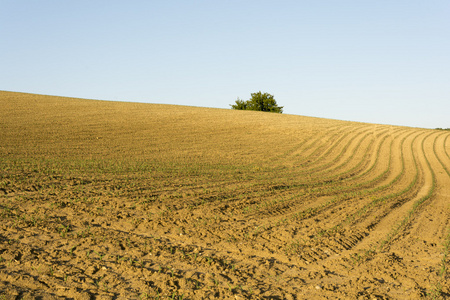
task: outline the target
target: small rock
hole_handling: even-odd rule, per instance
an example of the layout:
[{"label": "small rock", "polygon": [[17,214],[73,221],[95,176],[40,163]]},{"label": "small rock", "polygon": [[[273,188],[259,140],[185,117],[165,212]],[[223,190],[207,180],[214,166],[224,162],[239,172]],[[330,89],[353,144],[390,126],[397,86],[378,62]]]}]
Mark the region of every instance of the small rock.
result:
[{"label": "small rock", "polygon": [[98,270],[95,266],[91,266],[89,267],[85,270],[86,275],[87,274],[88,275],[92,275],[98,271]]},{"label": "small rock", "polygon": [[82,292],[78,294],[76,298],[82,300],[90,300],[91,298],[90,294],[87,292]]},{"label": "small rock", "polygon": [[284,298],[284,299],[289,300],[294,300],[294,297],[290,294],[286,294]]}]

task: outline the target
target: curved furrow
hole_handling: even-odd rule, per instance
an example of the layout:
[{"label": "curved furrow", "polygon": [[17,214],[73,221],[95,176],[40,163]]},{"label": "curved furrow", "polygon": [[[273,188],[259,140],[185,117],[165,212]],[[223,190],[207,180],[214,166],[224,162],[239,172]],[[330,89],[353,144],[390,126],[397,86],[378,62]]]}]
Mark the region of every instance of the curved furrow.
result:
[{"label": "curved furrow", "polygon": [[[362,169],[369,164],[371,159],[369,157],[374,154],[372,150],[373,150],[373,146],[376,142],[376,139],[372,139],[367,146],[361,156],[361,158],[352,168],[345,170],[341,172],[336,175],[330,176],[320,176],[327,180],[331,179],[337,176],[342,180],[346,179],[350,177],[353,178],[359,176],[357,170]],[[333,168],[327,169],[321,174],[325,175],[326,173],[330,173],[341,168],[354,161],[354,156],[355,157],[363,141],[362,139],[358,144],[353,151],[352,155],[351,155],[343,162],[339,165]],[[376,136],[379,140],[380,136],[384,136],[379,143],[379,148],[383,144],[384,140],[389,136],[386,134],[387,130]],[[348,176],[344,176],[350,173],[352,173]]]},{"label": "curved furrow", "polygon": [[[265,205],[264,209],[260,210],[256,213],[248,216],[259,215],[265,213],[272,216],[277,215],[285,214],[299,206],[302,207],[302,210],[286,215],[288,219],[300,219],[308,217],[312,217],[327,208],[340,201],[343,201],[354,198],[356,195],[361,196],[381,191],[387,188],[400,178],[403,173],[404,163],[402,163],[402,170],[400,170],[398,175],[390,182],[382,186],[379,186],[363,193],[359,192],[352,192],[348,193],[345,189],[338,195],[330,198],[324,198],[325,201],[320,202],[317,198],[307,193],[302,193],[298,195],[294,195],[288,198],[274,200],[271,205]],[[372,185],[381,178],[383,178],[390,169],[391,159],[390,159],[386,170],[372,180]],[[403,137],[401,145],[406,138],[407,137]]]},{"label": "curved furrow", "polygon": [[[346,180],[355,180],[365,176],[374,172],[372,172],[377,166],[380,158],[382,147],[384,143],[384,142],[387,138],[391,137],[391,143],[389,144],[387,156],[389,157],[388,164],[388,168],[380,174],[375,173],[377,178],[381,177],[383,173],[384,174],[389,172],[390,168],[392,153],[392,148],[394,140],[398,138],[401,134],[403,132],[407,132],[406,130],[398,129],[388,135],[385,135],[379,144],[378,148],[377,149],[374,154],[375,158],[370,159],[374,161],[373,162],[368,169],[363,172],[359,174],[354,174],[354,175],[350,177],[345,179]],[[397,131],[401,132],[399,133],[395,136],[392,134],[397,133]]]},{"label": "curved furrow", "polygon": [[[318,172],[329,168],[338,162],[343,156],[347,151],[347,150],[355,139],[357,138],[361,139],[360,136],[363,135],[366,132],[371,128],[363,127],[364,128],[359,128],[362,132],[355,133],[351,134],[348,132],[344,135],[338,140],[336,142],[330,149],[322,155],[314,162],[314,166],[310,168],[305,168],[305,165],[302,165],[300,169],[295,173],[298,175],[306,174],[310,178],[314,176],[312,175]],[[339,151],[338,145],[346,139],[346,138],[350,138],[344,145],[340,146],[341,150]],[[322,164],[318,164],[318,162],[324,160],[326,161]],[[335,153],[338,152],[337,154],[331,156],[331,153]]]},{"label": "curved furrow", "polygon": [[[290,218],[285,218],[283,222],[283,219],[282,222],[278,222],[277,224],[273,224],[273,221],[269,226],[269,228],[265,229],[265,234],[274,229],[280,227],[283,232],[285,230],[282,228],[286,226],[286,223],[289,223]],[[290,236],[288,239],[294,240],[295,236],[295,233],[294,235],[290,235]],[[249,228],[246,229],[244,228],[243,227],[242,232],[246,232],[250,230]],[[272,249],[277,247],[275,243],[274,245],[270,245],[273,247],[271,247]],[[304,225],[297,224],[299,225],[295,225],[296,227],[300,226],[300,227]],[[272,232],[272,236],[275,235],[275,236],[279,234],[273,233]],[[273,250],[268,250],[271,251]]]},{"label": "curved furrow", "polygon": [[[294,154],[299,152],[304,153],[309,150],[313,149],[314,151],[306,156],[303,157],[304,160],[307,160],[311,156],[315,154],[314,152],[327,145],[329,140],[330,140],[335,136],[344,131],[344,129],[349,127],[338,126],[338,125],[328,129],[323,135],[313,134],[314,138],[312,139],[308,137],[301,137],[304,139],[293,147],[288,150],[270,159],[271,164],[272,163],[281,161],[282,164],[286,162],[282,161],[288,157],[297,156]],[[329,137],[327,141],[320,143],[324,136]]]},{"label": "curved furrow", "polygon": [[[350,179],[356,179],[360,177],[357,171],[361,171],[371,162],[368,158],[370,150],[373,150],[373,144],[377,141],[381,140],[381,144],[384,139],[379,137],[383,135],[383,132],[370,140],[364,150],[362,148],[362,144],[370,133],[361,138],[352,150],[346,151],[342,158],[348,157],[338,165],[332,167],[331,163],[335,163],[337,159],[333,160],[323,171],[311,174],[309,181],[314,185],[320,184],[329,185],[333,183],[333,179],[337,179],[341,185]],[[342,168],[349,165],[351,166],[344,169]],[[356,159],[359,155],[360,158]]]},{"label": "curved furrow", "polygon": [[[326,202],[314,207],[310,207],[299,212],[297,212],[291,215],[292,218],[297,219],[309,218],[313,217],[321,212],[326,209],[333,207],[340,202],[357,198],[370,195],[379,192],[381,192],[394,185],[404,174],[404,170],[405,166],[403,156],[400,161],[402,161],[401,168],[396,176],[388,182],[382,185],[377,186],[371,189],[362,189],[361,191],[349,192],[345,191],[337,195],[332,198],[327,200]],[[390,172],[391,168],[391,159],[389,159],[388,165],[386,170],[375,178],[376,179],[384,177],[386,173]],[[404,137],[400,144],[401,148],[404,142],[407,137]]]},{"label": "curved furrow", "polygon": [[[362,145],[365,140],[371,133],[367,133],[366,135],[362,137],[350,152],[347,157],[343,162],[336,166],[327,168],[320,172],[316,172],[311,174],[310,180],[318,183],[321,182],[325,182],[337,177],[342,180],[344,175],[359,167],[362,163],[367,163],[367,159],[368,154],[372,147],[376,139],[371,139],[364,151],[362,157],[357,164],[357,165],[349,170],[341,172],[337,171],[355,160],[355,156],[360,149]],[[334,172],[340,172],[333,175],[325,175]]]},{"label": "curved furrow", "polygon": [[[381,180],[389,174],[391,161],[390,158],[386,168],[383,172],[379,174],[374,174],[377,176],[370,179],[362,182],[358,182],[358,179],[361,178],[367,174],[374,168],[377,166],[378,159],[381,147],[388,136],[386,136],[379,145],[377,153],[377,157],[373,164],[365,171],[361,173],[357,174],[355,168],[359,166],[359,165],[339,175],[339,181],[333,181],[332,184],[327,184],[322,187],[314,187],[307,191],[311,194],[313,193],[318,196],[334,195],[334,194],[338,193],[340,194],[358,190],[372,186],[377,182]],[[392,139],[389,148],[389,157],[391,157],[393,140]],[[347,175],[343,175],[347,173],[351,173]],[[359,162],[362,163],[363,161]]]},{"label": "curved furrow", "polygon": [[[449,146],[445,146],[447,145],[447,141],[450,135],[450,134],[448,135],[447,135],[444,141],[444,146],[443,144],[444,150],[444,152],[449,160],[450,160],[450,144]],[[449,141],[448,143],[450,143],[450,138]]]},{"label": "curved furrow", "polygon": [[[450,205],[450,192],[448,187],[450,186],[450,176],[447,167],[442,159],[445,157],[443,146],[448,135],[447,133],[436,133],[433,140],[430,140],[423,145],[423,153],[432,175],[434,184],[430,188],[430,192],[426,195],[416,201],[408,214],[398,226],[403,225],[399,230],[399,232],[388,246],[389,251],[401,251],[401,249],[409,248],[412,250],[403,254],[404,259],[409,259],[415,262],[413,270],[433,270],[433,276],[430,280],[434,290],[448,291],[450,287],[450,283],[446,280],[448,263],[447,259],[450,248]],[[411,276],[418,277],[422,276],[419,272],[415,271]],[[416,259],[420,257],[427,257],[426,260]]]},{"label": "curved furrow", "polygon": [[[419,153],[414,154],[416,152],[413,148],[414,142],[411,142],[410,149],[411,153],[413,153],[413,163],[415,166],[415,174],[412,180],[407,187],[400,191],[374,200],[360,209],[354,217],[348,219],[345,223],[352,224],[352,228],[357,224],[362,227],[362,230],[370,233],[369,237],[365,239],[363,244],[359,247],[372,247],[373,244],[380,243],[380,235],[386,235],[385,229],[393,227],[397,222],[398,218],[397,214],[402,214],[402,211],[406,211],[410,207],[414,205],[414,199],[422,199],[423,195],[424,185],[420,179],[420,171],[423,167],[419,165],[418,161],[419,157]],[[427,138],[433,134],[430,133],[424,137],[420,143],[421,146]],[[423,132],[418,134],[421,135],[426,134]],[[416,182],[421,185],[417,187]],[[376,214],[370,213],[371,212],[376,212]]]},{"label": "curved furrow", "polygon": [[[414,199],[409,202],[412,202],[412,207],[408,211],[406,215],[388,234],[384,240],[380,244],[380,248],[386,247],[388,243],[406,227],[411,221],[414,215],[417,211],[420,205],[422,205],[424,202],[432,197],[435,190],[436,184],[436,176],[434,171],[431,166],[430,161],[425,151],[424,146],[425,139],[423,139],[421,145],[421,149],[423,157],[425,161],[426,165],[421,167],[428,169],[431,174],[431,179],[426,179],[423,185],[423,191],[417,195],[417,199],[413,202]],[[432,135],[431,134],[427,136],[427,138]],[[433,142],[434,144],[436,137]]]},{"label": "curved furrow", "polygon": [[[354,167],[350,169],[325,178],[323,181],[319,179],[315,182],[311,182],[311,178],[307,181],[299,182],[295,177],[301,176],[304,171],[299,172],[292,170],[288,170],[288,172],[280,174],[279,177],[281,178],[280,183],[285,185],[283,186],[289,186],[290,189],[297,188],[302,189],[309,186],[318,186],[335,185],[339,182],[333,182],[331,178],[339,177],[339,181],[344,180],[344,178],[351,177],[344,175],[350,172],[356,172],[356,169],[365,163],[367,163],[365,159],[372,145],[373,141],[366,147],[365,153],[363,157]],[[361,145],[365,138],[364,136],[358,143],[350,154],[348,154],[349,158],[344,162],[340,165],[334,168],[329,168],[324,172],[332,172],[344,166],[353,160],[353,155],[359,150]],[[291,180],[295,180],[297,182],[288,182]]]},{"label": "curved furrow", "polygon": [[[352,132],[357,130],[357,128],[351,129],[353,127],[340,127],[338,132],[334,132],[332,135],[328,134],[323,134],[318,136],[316,141],[304,149],[299,153],[299,151],[294,154],[294,158],[297,160],[294,166],[306,166],[312,164],[323,156],[323,154],[330,151],[338,140],[344,138],[347,134],[348,130]],[[316,142],[323,140],[326,139],[318,146],[316,146]],[[309,152],[307,151],[311,151],[311,153],[307,154]],[[305,156],[305,152],[307,155]]]},{"label": "curved furrow", "polygon": [[[327,133],[322,135],[318,135],[313,141],[313,142],[308,145],[304,148],[291,153],[297,164],[301,164],[313,159],[313,157],[318,157],[322,151],[327,151],[330,146],[330,141],[334,141],[338,136],[343,135],[344,129],[349,130],[350,127],[337,126],[339,130],[327,131]],[[324,138],[326,138],[326,141],[323,141]],[[321,143],[318,142],[321,141]],[[297,160],[300,159],[300,161]]]},{"label": "curved furrow", "polygon": [[[357,127],[350,130],[344,131],[339,135],[335,138],[329,137],[333,140],[328,145],[326,149],[314,157],[310,159],[306,162],[297,163],[293,166],[299,168],[296,174],[301,174],[310,172],[316,169],[322,168],[322,165],[325,165],[334,160],[341,155],[343,151],[353,139],[359,136],[369,129],[366,127]],[[333,155],[331,155],[340,149],[340,153]],[[319,163],[325,160],[325,163],[319,165]],[[346,145],[342,145],[343,142]],[[344,141],[349,140],[346,142]]]},{"label": "curved furrow", "polygon": [[[372,208],[379,205],[388,204],[387,208],[385,209],[385,213],[388,213],[393,208],[400,206],[403,202],[408,200],[413,194],[410,194],[416,192],[419,187],[415,184],[419,182],[419,170],[415,156],[413,156],[414,165],[416,166],[414,178],[403,190],[380,197],[374,199],[370,202],[357,211],[356,216],[347,219],[347,222],[356,222],[361,219],[367,219],[366,215],[369,213]],[[380,214],[376,219],[376,221],[370,222],[369,227],[374,227],[380,220],[386,214]],[[413,153],[412,147],[414,139],[411,144],[411,152]],[[402,160],[402,164],[404,165],[406,161]],[[397,180],[399,177],[396,177]],[[395,188],[398,189],[398,187]]]},{"label": "curved furrow", "polygon": [[[292,167],[294,163],[297,164],[299,159],[306,164],[313,162],[314,159],[322,155],[324,151],[328,151],[330,148],[330,143],[335,142],[338,137],[342,137],[343,135],[347,135],[347,131],[353,131],[352,126],[335,126],[323,132],[315,131],[317,132],[312,132],[305,138],[304,136],[302,143],[288,149],[281,154],[277,154],[277,152],[273,152],[273,154],[266,157],[265,163],[267,163],[269,167],[273,167],[275,165]],[[303,131],[301,135],[304,135]]]},{"label": "curved furrow", "polygon": [[[319,231],[312,235],[317,237],[326,236],[325,239],[326,240],[330,239],[333,235],[338,233],[342,235],[348,236],[350,239],[354,239],[354,236],[360,236],[362,235],[367,236],[367,232],[374,224],[370,224],[366,227],[358,230],[352,224],[352,230],[346,233],[342,233],[342,227],[355,217],[358,213],[358,211],[348,214],[349,209],[343,209],[347,212],[346,216],[340,218],[341,222],[336,223],[333,225],[328,225],[328,229],[323,228],[319,229]],[[386,201],[392,198],[397,198],[407,192],[410,191],[417,181],[419,171],[416,167],[416,175],[414,179],[410,182],[406,189],[401,192],[386,196],[380,197],[369,203],[373,206],[378,201],[379,203],[381,198]],[[324,215],[320,213],[320,223],[324,222]],[[343,203],[349,205],[349,203],[345,202]],[[308,216],[309,219],[312,216]],[[303,220],[305,220],[304,217],[303,215]],[[336,244],[338,247],[339,243]],[[412,141],[411,145],[414,143]],[[296,226],[301,226],[300,224]],[[417,136],[413,139],[417,138]]]},{"label": "curved furrow", "polygon": [[[208,184],[207,194],[200,193],[197,199],[187,200],[194,204],[198,202],[204,202],[205,198],[209,202],[215,199],[222,200],[226,198],[233,200],[237,195],[244,195],[247,197],[252,197],[256,192],[259,196],[266,197],[273,193],[273,190],[270,186],[273,184],[268,184],[261,180],[253,182],[255,183],[250,182],[245,184],[240,180],[224,182],[219,182],[216,184]],[[153,193],[159,194],[163,193],[167,194],[172,192],[175,193],[175,197],[178,198],[178,194],[182,193],[182,190],[186,190],[186,187],[173,186],[160,191],[153,190]],[[258,187],[260,186],[264,188],[269,187],[269,191],[265,194],[261,194],[261,192]],[[196,189],[201,191],[204,190],[203,184],[200,184],[197,188],[191,187],[188,188],[192,191]],[[286,176],[292,177],[293,176],[297,176],[286,170],[284,176],[282,173],[281,177]],[[241,190],[244,192],[236,191],[236,186],[242,186]],[[288,189],[296,188],[298,186],[294,185],[289,185]],[[215,192],[213,191],[218,188],[220,188],[221,192]],[[227,185],[232,187],[228,189]],[[271,178],[267,179],[272,182]],[[302,183],[299,187],[303,186]]]},{"label": "curved furrow", "polygon": [[[243,192],[236,191],[235,184],[242,185],[242,181],[228,182],[231,183],[231,189],[228,189],[220,184],[218,186],[223,187],[221,192],[218,194],[216,193],[208,193],[208,195],[200,196],[200,201],[204,200],[205,197],[210,200],[215,198],[222,200],[225,198],[219,194],[227,195],[226,197],[232,200],[238,195],[244,195],[247,197],[253,197],[255,193],[262,197],[266,197],[273,193],[273,189],[278,189],[279,184],[276,184],[271,176],[273,170],[269,169],[263,173],[258,170],[259,176],[256,181],[245,184],[242,189]],[[279,176],[282,178],[291,178],[298,175],[291,173],[293,173],[291,169],[287,169],[283,170],[278,170]],[[288,190],[294,188],[303,186],[303,183],[299,186],[295,184],[290,184],[287,187]],[[176,187],[170,189],[174,191],[178,191]],[[208,185],[208,190],[211,190],[212,185]],[[260,190],[267,190],[267,192],[262,192],[262,195]],[[267,175],[267,179],[263,178]]]},{"label": "curved furrow", "polygon": [[[317,190],[328,189],[334,186],[342,187],[344,183],[360,178],[368,173],[376,166],[378,159],[381,147],[385,139],[389,137],[386,134],[381,140],[378,145],[377,150],[371,154],[377,157],[374,159],[368,159],[369,154],[367,153],[372,149],[371,145],[367,146],[363,156],[355,166],[347,170],[328,177],[318,178],[317,177],[317,181],[299,181],[295,178],[299,176],[296,172],[292,171],[287,172],[287,174],[283,174],[279,177],[289,177],[290,180],[294,180],[297,181],[289,184],[290,188],[306,188],[309,190],[301,194],[306,194],[314,192]],[[358,170],[363,166],[367,165],[369,160],[373,160],[372,165],[366,170],[362,173],[358,174]],[[352,160],[352,155],[344,162],[347,163]],[[336,178],[339,180],[332,180]]]},{"label": "curved furrow", "polygon": [[[337,181],[333,181],[329,182],[331,178],[325,178],[325,182],[316,182],[309,184],[314,187],[309,188],[308,193],[313,193],[321,195],[325,195],[328,193],[322,194],[321,191],[325,188],[329,193],[333,193],[335,191],[343,192],[344,191],[348,191],[349,186],[345,184],[356,180],[369,174],[377,166],[381,154],[382,146],[384,142],[389,136],[385,135],[380,142],[375,153],[375,158],[372,158],[373,162],[364,172],[357,174],[355,168],[363,163],[364,159],[360,161],[356,167],[348,170],[337,175],[340,179]],[[389,162],[387,167],[384,171],[379,174],[375,173],[376,174],[375,178],[362,182],[350,185],[351,188],[364,186],[368,184],[373,184],[384,177],[390,170],[390,164],[391,160],[389,158]],[[391,157],[393,141],[394,141],[395,137],[391,141],[389,148],[388,157]],[[332,189],[336,186],[336,190]],[[347,173],[352,173],[346,176]],[[320,185],[317,188],[316,185]]]},{"label": "curved furrow", "polygon": [[[355,156],[357,152],[361,152],[361,146],[366,138],[369,134],[365,135],[352,150],[352,151],[347,154],[348,158],[338,166],[331,168],[324,169],[322,172],[309,174],[311,177],[308,181],[302,182],[298,182],[290,186],[296,187],[313,186],[322,186],[341,185],[343,180],[348,180],[352,178],[359,178],[358,170],[362,168],[369,163],[369,159],[367,158],[370,154],[369,153],[372,148],[372,144],[375,143],[375,139],[373,139],[368,143],[370,143],[365,149],[359,160],[356,165],[349,169],[339,172],[335,172],[340,168],[342,168],[351,162],[355,162]],[[294,178],[302,175],[305,171],[293,169],[295,170],[289,170],[289,173],[287,174],[290,178]],[[379,139],[381,135],[382,135],[388,131],[384,131],[375,136]],[[333,172],[337,173],[326,177],[324,175],[324,174]],[[388,137],[385,135],[381,142]],[[340,180],[333,181],[336,177]]]},{"label": "curved furrow", "polygon": [[[340,180],[328,182],[335,177],[324,178],[325,182],[319,182],[311,184],[313,187],[308,190],[308,193],[313,193],[319,195],[326,195],[330,193],[349,191],[351,189],[355,187],[360,187],[368,184],[372,184],[384,176],[388,173],[390,169],[388,163],[387,169],[382,172],[381,174],[377,174],[375,178],[363,182],[355,183],[347,186],[347,184],[357,180],[362,177],[370,173],[377,165],[379,158],[382,146],[384,142],[388,137],[387,134],[381,141],[378,146],[375,156],[374,162],[363,172],[358,174],[356,169],[365,162],[367,164],[366,154],[363,158],[354,168],[348,170],[337,175]],[[389,157],[391,156],[392,148],[392,144],[393,140],[392,139],[389,148]],[[321,193],[322,189],[326,189],[327,193]],[[314,186],[319,184],[322,183],[322,186],[316,187]]]},{"label": "curved furrow", "polygon": [[437,153],[437,151],[435,146],[434,144],[433,151],[437,159],[442,167],[444,169],[448,176],[450,176],[450,157],[448,153],[446,151],[445,145],[447,140],[450,135],[450,134],[443,134],[440,136],[445,136],[444,140],[442,143],[443,148],[442,148],[445,155],[446,155],[449,162],[449,163],[448,167],[444,162],[445,157],[442,155],[441,159]]},{"label": "curved furrow", "polygon": [[[258,208],[263,205],[266,207],[270,207],[269,202],[278,203],[285,203],[299,196],[297,189],[303,190],[306,185],[308,184],[304,183],[298,184],[294,182],[289,182],[290,178],[294,179],[292,172],[288,172],[279,174],[280,177],[288,177],[283,180],[283,185],[279,185],[271,183],[266,185],[263,190],[254,191],[249,193],[248,190],[252,191],[248,185],[243,191],[235,190],[230,193],[226,188],[223,192],[224,194],[224,198],[219,195],[212,195],[207,199],[214,201],[213,199],[219,199],[224,205],[225,195],[228,195],[227,199],[231,200],[235,199],[236,195],[246,195],[244,196],[250,200],[247,203],[243,202],[241,204],[241,209],[242,207],[246,208],[247,212],[254,210],[251,206],[255,206]],[[276,195],[278,199],[268,200],[270,201],[265,200],[256,202],[252,199],[251,195],[256,195],[262,199],[270,199],[271,195]],[[262,181],[259,181],[260,186]]]}]

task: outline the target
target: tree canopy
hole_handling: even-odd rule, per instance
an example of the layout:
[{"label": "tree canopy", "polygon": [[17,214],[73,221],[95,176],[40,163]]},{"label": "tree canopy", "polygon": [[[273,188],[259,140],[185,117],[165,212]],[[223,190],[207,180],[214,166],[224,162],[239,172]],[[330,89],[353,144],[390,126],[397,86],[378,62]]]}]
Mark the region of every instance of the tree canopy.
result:
[{"label": "tree canopy", "polygon": [[244,101],[238,98],[233,105],[229,105],[233,108],[231,109],[244,110],[264,111],[268,112],[283,113],[283,107],[278,105],[275,100],[272,94],[259,92],[251,94],[251,99]]}]

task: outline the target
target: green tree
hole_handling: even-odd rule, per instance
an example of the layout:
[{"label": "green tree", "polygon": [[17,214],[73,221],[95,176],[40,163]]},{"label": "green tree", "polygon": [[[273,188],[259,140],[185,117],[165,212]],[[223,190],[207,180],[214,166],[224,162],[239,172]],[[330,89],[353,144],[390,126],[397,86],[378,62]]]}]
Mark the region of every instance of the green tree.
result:
[{"label": "green tree", "polygon": [[231,105],[232,109],[241,110],[246,110],[247,108],[247,101],[244,101],[238,98],[237,99],[235,102],[237,104]]},{"label": "green tree", "polygon": [[268,93],[262,93],[260,90],[259,92],[251,94],[251,99],[244,101],[238,98],[235,102],[235,104],[231,105],[232,109],[243,110],[266,111],[267,112],[283,113],[283,106],[278,106],[274,98],[274,96]]}]

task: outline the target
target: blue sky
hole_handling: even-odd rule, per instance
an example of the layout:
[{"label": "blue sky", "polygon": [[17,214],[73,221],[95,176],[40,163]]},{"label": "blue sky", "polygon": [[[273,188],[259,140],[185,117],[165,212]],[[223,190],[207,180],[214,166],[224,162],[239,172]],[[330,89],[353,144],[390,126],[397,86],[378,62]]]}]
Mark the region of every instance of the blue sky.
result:
[{"label": "blue sky", "polygon": [[375,1],[352,0],[296,1],[195,0],[123,1],[0,0],[0,90],[24,92],[97,99],[227,108],[238,98],[247,100],[252,92],[262,91],[273,94],[279,105],[284,106],[284,113],[364,122],[432,128],[450,126],[450,1],[379,0]]}]

